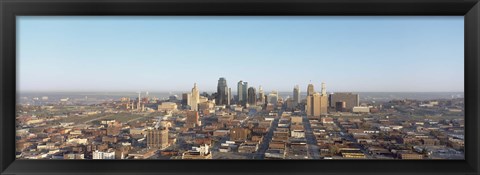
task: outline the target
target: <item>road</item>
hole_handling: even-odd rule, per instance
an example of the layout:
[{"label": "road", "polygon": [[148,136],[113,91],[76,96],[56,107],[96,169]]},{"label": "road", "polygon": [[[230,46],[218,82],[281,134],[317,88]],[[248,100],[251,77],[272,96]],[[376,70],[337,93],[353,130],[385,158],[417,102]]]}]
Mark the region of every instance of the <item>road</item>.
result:
[{"label": "road", "polygon": [[305,136],[307,141],[308,153],[309,158],[314,159],[320,159],[321,157],[319,151],[319,150],[315,136],[313,133],[310,123],[306,115],[305,115],[302,117],[303,119],[302,123],[303,121],[305,132]]},{"label": "road", "polygon": [[266,135],[264,135],[262,142],[259,146],[259,148],[257,152],[254,157],[254,159],[264,159],[265,153],[269,146],[269,144],[273,136],[273,131],[275,131],[278,126],[278,124],[280,117],[283,112],[282,110],[281,112],[279,112],[278,116],[276,116],[271,125]]},{"label": "road", "polygon": [[[338,124],[337,126],[340,126],[341,132],[346,133],[341,137],[347,141],[355,143],[357,142],[355,138],[350,134],[348,134],[347,130],[345,128],[341,127],[342,126]],[[366,159],[370,159],[375,158],[367,152],[369,151],[367,150],[362,146],[360,148],[360,150],[365,154],[366,158]]]}]

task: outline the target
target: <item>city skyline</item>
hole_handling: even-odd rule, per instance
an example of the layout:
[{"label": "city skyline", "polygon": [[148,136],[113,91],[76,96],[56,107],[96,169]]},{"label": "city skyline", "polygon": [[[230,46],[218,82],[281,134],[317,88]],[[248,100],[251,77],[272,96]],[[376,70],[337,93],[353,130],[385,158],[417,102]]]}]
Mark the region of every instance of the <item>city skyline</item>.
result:
[{"label": "city skyline", "polygon": [[263,87],[267,94],[273,90],[284,92],[292,91],[295,85],[299,85],[301,94],[305,92],[310,81],[318,89],[323,81],[327,83],[329,92],[463,92],[464,79],[463,74],[463,17],[98,17],[19,17],[18,71],[17,86],[20,91],[104,91],[115,92],[136,91],[167,92],[171,91],[188,92],[196,82],[200,92],[216,92],[218,77],[224,77],[235,95],[237,91],[237,83],[241,80],[248,82],[249,87]]}]

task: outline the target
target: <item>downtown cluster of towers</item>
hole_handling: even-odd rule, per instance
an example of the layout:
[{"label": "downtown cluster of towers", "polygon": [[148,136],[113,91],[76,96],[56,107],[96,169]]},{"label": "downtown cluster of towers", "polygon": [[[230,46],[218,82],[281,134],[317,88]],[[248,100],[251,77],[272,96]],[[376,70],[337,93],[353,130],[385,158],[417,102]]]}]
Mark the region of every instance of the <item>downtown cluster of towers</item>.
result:
[{"label": "downtown cluster of towers", "polygon": [[[224,105],[228,106],[232,104],[232,99],[237,103],[234,104],[240,105],[245,107],[248,105],[258,105],[262,106],[268,104],[276,105],[279,99],[278,92],[274,91],[267,95],[264,92],[261,86],[259,87],[258,95],[255,87],[248,87],[248,83],[241,80],[237,83],[237,95],[235,99],[232,97],[231,88],[228,87],[226,79],[222,77],[218,79],[217,90],[213,95],[215,99],[215,105]],[[307,115],[318,116],[327,112],[328,102],[328,96],[326,92],[326,87],[325,83],[322,83],[321,93],[315,92],[313,84],[309,84],[307,88],[307,95],[305,107],[305,111],[307,112]],[[189,105],[193,111],[198,110],[198,105],[200,101],[200,95],[198,87],[195,83],[189,96]],[[298,85],[295,85],[293,91],[292,106],[298,107],[301,102],[300,89]]]}]

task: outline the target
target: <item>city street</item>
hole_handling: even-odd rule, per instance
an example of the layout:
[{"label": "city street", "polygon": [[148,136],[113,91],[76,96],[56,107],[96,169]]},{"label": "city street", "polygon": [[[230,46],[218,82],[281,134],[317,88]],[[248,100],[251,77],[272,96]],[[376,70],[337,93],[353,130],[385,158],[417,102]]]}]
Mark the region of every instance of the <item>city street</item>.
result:
[{"label": "city street", "polygon": [[307,117],[307,116],[304,115],[302,118],[303,118],[303,122],[305,131],[305,138],[306,136],[308,150],[309,158],[314,159],[320,159],[320,155],[319,150],[315,136],[312,131],[310,123]]},{"label": "city street", "polygon": [[254,159],[264,159],[265,153],[269,146],[269,144],[273,136],[273,131],[275,131],[278,126],[279,119],[282,113],[283,112],[279,112],[279,116],[276,116],[271,125],[267,133],[263,138],[262,142],[259,146],[259,148],[255,156],[254,155]]}]

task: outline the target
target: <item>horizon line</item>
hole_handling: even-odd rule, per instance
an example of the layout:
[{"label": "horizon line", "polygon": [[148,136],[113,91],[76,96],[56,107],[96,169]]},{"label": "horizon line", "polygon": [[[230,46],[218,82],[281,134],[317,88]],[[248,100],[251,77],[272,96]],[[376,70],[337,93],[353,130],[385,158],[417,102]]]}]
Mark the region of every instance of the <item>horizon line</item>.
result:
[{"label": "horizon line", "polygon": [[[91,92],[100,93],[136,93],[138,94],[139,92],[144,93],[148,92],[151,93],[187,93],[191,91],[77,91],[73,90],[55,91],[32,90],[25,90],[23,91],[15,91],[18,93],[43,93],[47,92],[68,93],[93,93]],[[466,91],[327,91],[327,93],[343,92],[347,92],[368,93],[463,93]],[[205,92],[210,93],[214,93],[217,91],[200,91],[200,93],[204,93]],[[283,92],[289,92],[293,90],[285,91],[274,90],[272,91]],[[270,92],[273,90],[267,91],[264,90],[264,93]],[[306,93],[306,91],[302,91],[299,93]],[[231,91],[232,93],[238,91]]]}]

